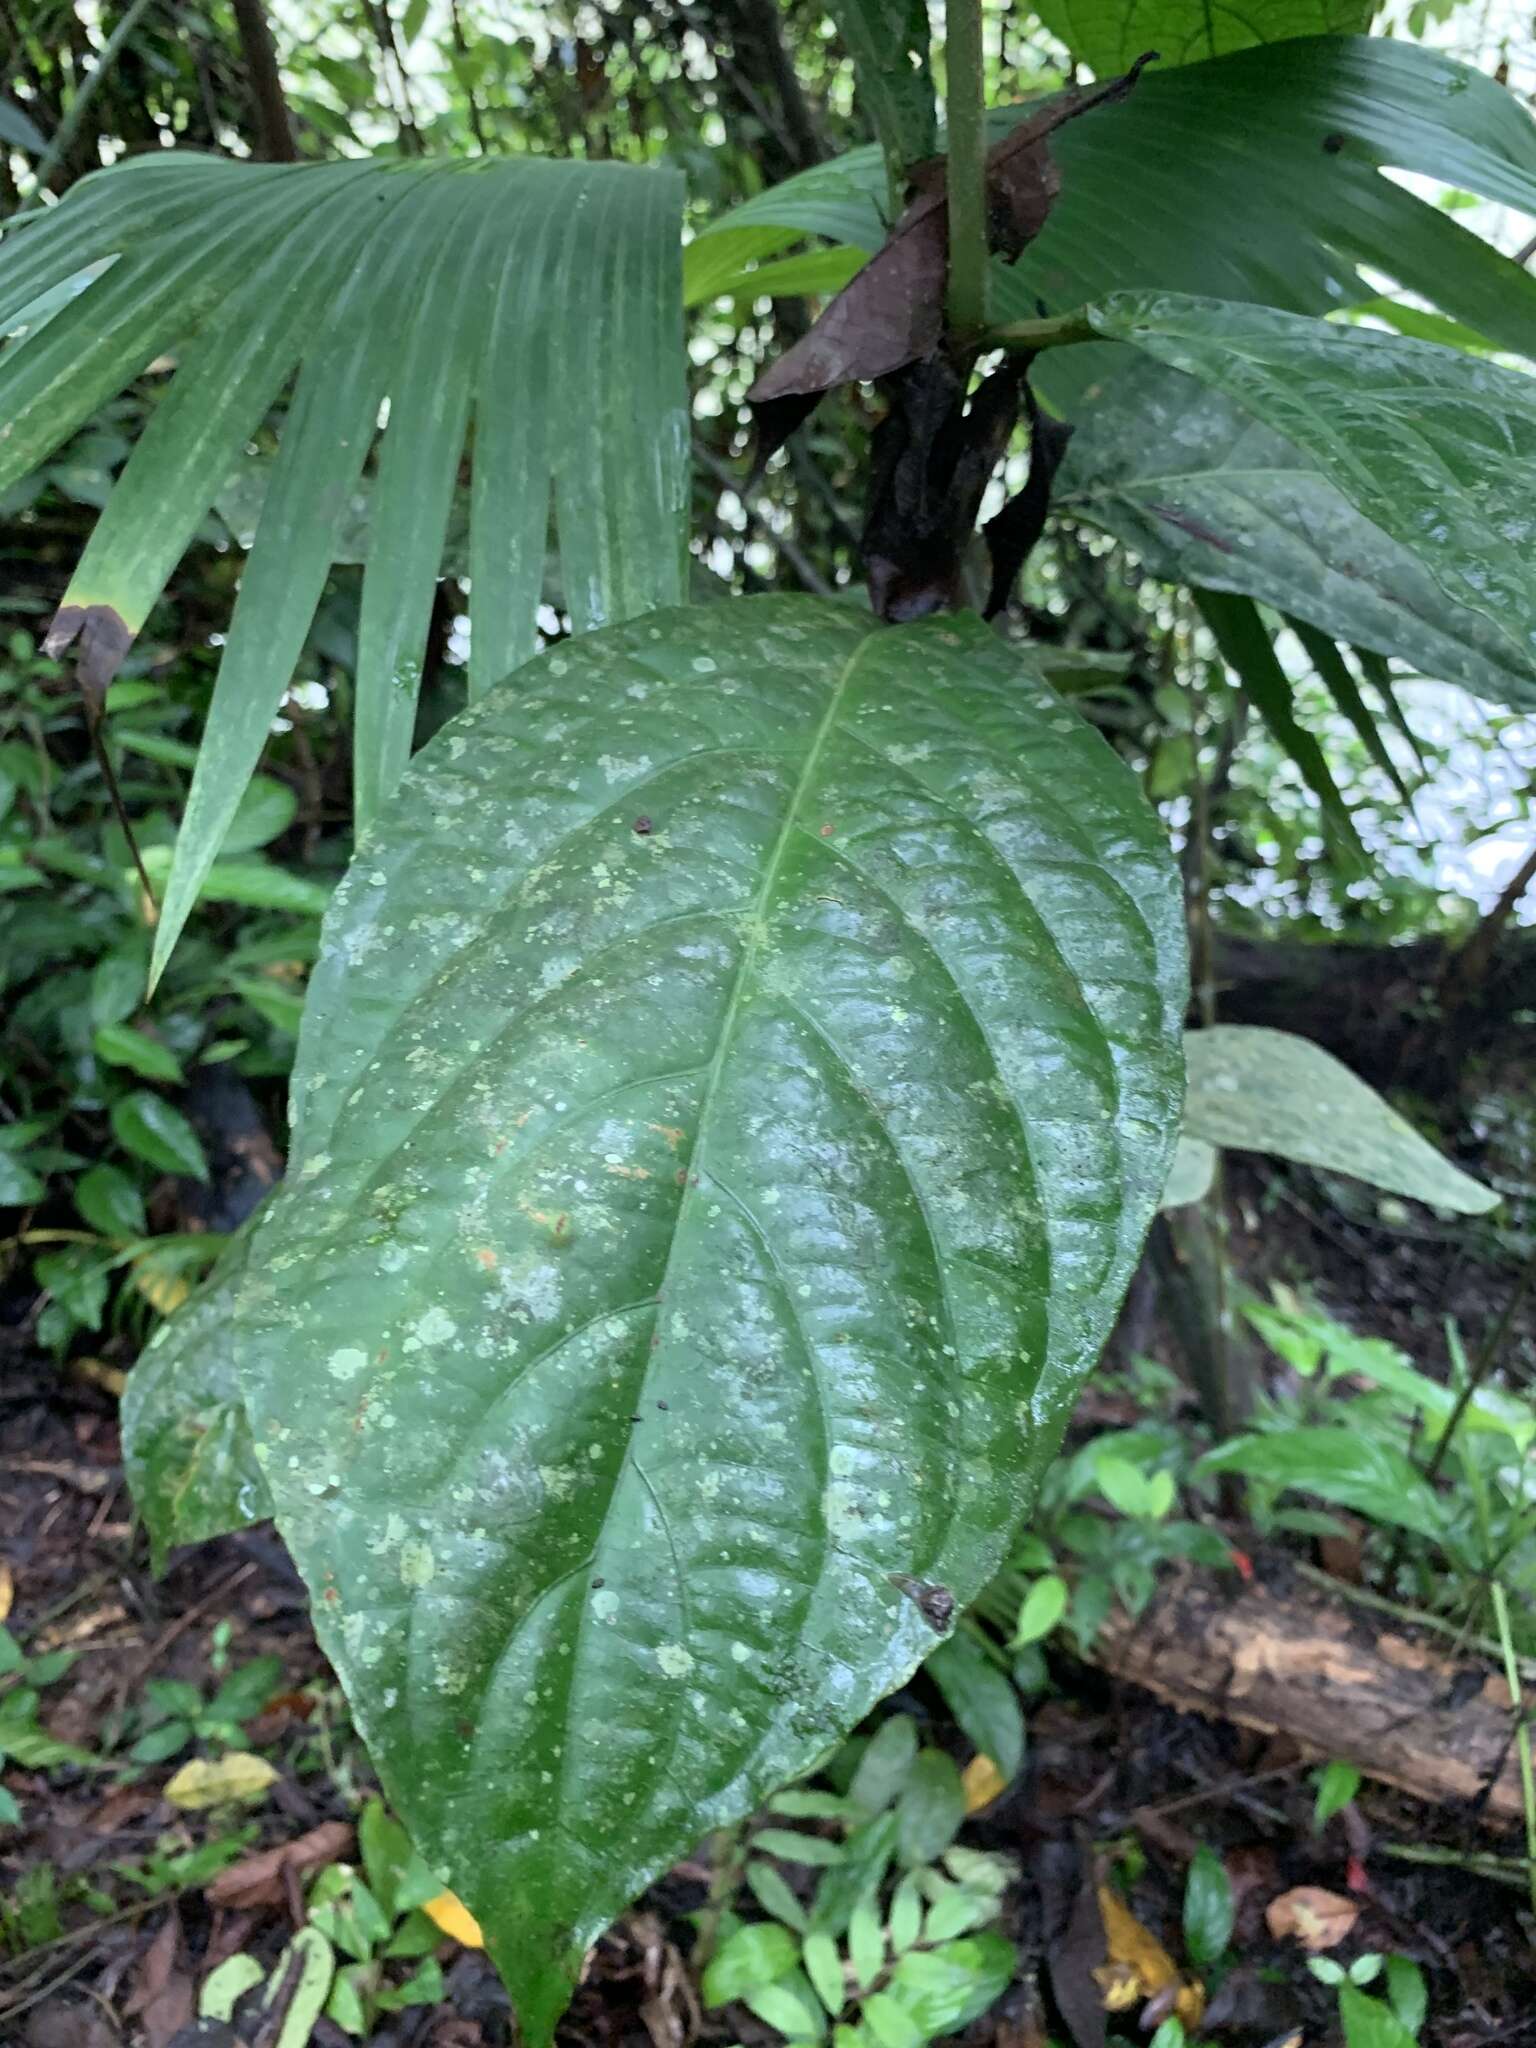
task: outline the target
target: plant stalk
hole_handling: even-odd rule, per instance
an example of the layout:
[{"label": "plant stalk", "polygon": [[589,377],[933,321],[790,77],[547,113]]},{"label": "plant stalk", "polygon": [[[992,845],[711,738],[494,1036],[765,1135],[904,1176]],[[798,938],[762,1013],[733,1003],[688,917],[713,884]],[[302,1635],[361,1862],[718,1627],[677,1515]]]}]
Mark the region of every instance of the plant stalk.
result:
[{"label": "plant stalk", "polygon": [[950,325],[963,340],[979,337],[986,326],[988,247],[986,226],[983,31],[981,0],[947,0],[945,54],[947,136],[947,196],[949,244],[948,311]]},{"label": "plant stalk", "polygon": [[1101,339],[1086,309],[1079,309],[1062,315],[1034,320],[1015,321],[991,330],[984,336],[988,346],[1032,353],[1051,347],[1077,344]]}]

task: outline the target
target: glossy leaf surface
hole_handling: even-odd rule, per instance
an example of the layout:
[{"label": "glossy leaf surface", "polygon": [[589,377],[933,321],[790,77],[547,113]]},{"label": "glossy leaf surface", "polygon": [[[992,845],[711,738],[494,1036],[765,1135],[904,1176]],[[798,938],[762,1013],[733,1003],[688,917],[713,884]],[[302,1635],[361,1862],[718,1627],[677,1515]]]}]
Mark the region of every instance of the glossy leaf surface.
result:
[{"label": "glossy leaf surface", "polygon": [[1365,518],[1418,558],[1449,600],[1490,624],[1507,660],[1527,667],[1536,657],[1536,386],[1531,376],[1440,345],[1248,305],[1162,294],[1120,294],[1090,312],[1094,327],[1215,388],[1302,450]]},{"label": "glossy leaf surface", "polygon": [[1185,967],[1178,887],[1156,820],[1110,749],[974,618],[889,631],[849,607],[768,598],[643,620],[550,652],[447,725],[413,765],[334,899],[302,1033],[295,1157],[239,1303],[241,1377],[282,1530],[316,1594],[316,1622],[401,1817],[481,1923],[532,2040],[546,2039],[589,1939],[688,1844],[804,1770],[926,1655],[999,1563],[1076,1386],[1100,1348],[1164,1181],[1177,1123]]},{"label": "glossy leaf surface", "polygon": [[1523,658],[1491,621],[1451,600],[1421,557],[1366,518],[1304,453],[1222,395],[1150,359],[1129,360],[1115,370],[1082,411],[1053,495],[1057,510],[1090,521],[1135,549],[1152,572],[1169,580],[1244,595],[1312,623],[1340,640],[1398,658],[1420,673],[1459,683],[1484,699],[1525,707],[1536,706],[1536,655]]},{"label": "glossy leaf surface", "polygon": [[236,1370],[233,1315],[236,1286],[244,1270],[250,1237],[247,1232],[228,1248],[205,1283],[158,1330],[129,1373],[121,1405],[124,1463],[134,1503],[149,1532],[153,1569],[161,1571],[170,1548],[223,1534],[271,1514],[266,1483],[256,1463]]},{"label": "glossy leaf surface", "polygon": [[[1511,350],[1536,353],[1536,279],[1428,202],[1383,175],[1383,166],[1422,174],[1527,212],[1536,212],[1536,125],[1516,98],[1491,80],[1431,49],[1379,37],[1313,37],[1144,75],[1127,101],[1063,128],[1051,141],[1063,188],[1045,229],[1015,267],[993,266],[993,313],[999,318],[1059,313],[1111,291],[1138,288],[1206,294],[1322,314],[1378,296],[1382,273]],[[884,174],[878,151],[866,148],[821,165],[757,196],[713,223],[685,251],[684,285],[689,301],[742,288],[752,265],[813,234],[872,252],[885,239]],[[1053,350],[1038,366],[1039,387],[1051,403],[1079,422],[1116,359],[1109,348]],[[992,115],[997,137],[1031,111],[1028,103]]]}]

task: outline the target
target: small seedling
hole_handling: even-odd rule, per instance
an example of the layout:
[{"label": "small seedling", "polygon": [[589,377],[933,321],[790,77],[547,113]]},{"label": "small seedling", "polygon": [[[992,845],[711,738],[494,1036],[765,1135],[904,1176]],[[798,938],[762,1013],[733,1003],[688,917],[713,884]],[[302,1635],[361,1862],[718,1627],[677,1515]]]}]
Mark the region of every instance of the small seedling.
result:
[{"label": "small seedling", "polygon": [[276,1690],[282,1675],[281,1660],[263,1655],[225,1677],[209,1699],[194,1683],[180,1680],[151,1679],[133,1721],[138,1732],[128,1754],[134,1763],[150,1764],[169,1760],[196,1742],[217,1751],[244,1745],[243,1724],[257,1717]]},{"label": "small seedling", "polygon": [[[1014,1869],[1007,1859],[955,1843],[966,1807],[959,1769],[944,1752],[919,1748],[915,1726],[907,1716],[892,1715],[854,1758],[845,1754],[846,1793],[796,1786],[768,1803],[769,1822],[749,1842],[743,1872],[746,1887],[771,1919],[749,1922],[728,1911],[711,1930],[717,1946],[703,1974],[704,2002],[714,2007],[738,1999],[763,2022],[796,2043],[823,2040],[830,2030],[835,2048],[913,2048],[963,2027],[986,2010],[1012,1979],[1013,1947],[992,1928]],[[819,1874],[811,1887],[791,1885],[782,1866]],[[779,1821],[829,1823],[831,1833],[773,1824]]]},{"label": "small seedling", "polygon": [[[56,1739],[39,1723],[40,1691],[66,1675],[78,1653],[65,1649],[29,1658],[9,1630],[0,1626],[0,1768],[10,1761],[35,1771],[66,1764],[95,1768],[100,1760],[79,1747]],[[0,1784],[0,1826],[19,1825],[22,1813],[13,1794]]]}]

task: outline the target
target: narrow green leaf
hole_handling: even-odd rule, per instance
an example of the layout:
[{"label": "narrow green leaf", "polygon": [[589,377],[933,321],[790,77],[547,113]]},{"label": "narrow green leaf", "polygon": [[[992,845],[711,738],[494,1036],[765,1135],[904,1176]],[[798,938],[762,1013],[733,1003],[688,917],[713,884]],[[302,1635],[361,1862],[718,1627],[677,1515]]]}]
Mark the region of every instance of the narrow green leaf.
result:
[{"label": "narrow green leaf", "polygon": [[806,1935],[801,1945],[801,1959],[812,1986],[829,2016],[835,2018],[846,2002],[842,1960],[836,1944],[826,1932],[812,1931]]},{"label": "narrow green leaf", "polygon": [[136,635],[209,508],[219,480],[227,473],[291,371],[324,295],[331,287],[337,258],[355,243],[359,226],[375,209],[371,182],[354,174],[327,206],[318,209],[304,237],[285,236],[249,272],[188,350],[117,482],[59,605],[61,612],[109,607],[132,635]]},{"label": "narrow green leaf", "polygon": [[1033,1582],[1022,1601],[1010,1647],[1016,1650],[1040,1641],[1052,1633],[1062,1619],[1068,1603],[1069,1590],[1065,1580],[1055,1573],[1042,1576]]},{"label": "narrow green leaf", "polygon": [[1412,795],[1383,740],[1382,736],[1340,648],[1331,637],[1316,630],[1301,619],[1286,620],[1301,642],[1314,669],[1343,716],[1350,722],[1375,765],[1389,778],[1406,805],[1412,803]]},{"label": "narrow green leaf", "polygon": [[1185,1034],[1187,1086],[1184,1127],[1186,1135],[1218,1147],[1259,1151],[1350,1176],[1453,1213],[1479,1214],[1497,1206],[1500,1197],[1448,1161],[1378,1094],[1322,1048],[1299,1036],[1265,1027],[1220,1025]]},{"label": "narrow green leaf", "polygon": [[1445,1518],[1436,1495],[1409,1460],[1391,1444],[1343,1426],[1294,1427],[1283,1434],[1253,1434],[1238,1436],[1203,1456],[1197,1469],[1202,1473],[1237,1473],[1273,1486],[1303,1490],[1377,1520],[1439,1540],[1445,1532]]},{"label": "narrow green leaf", "polygon": [[163,1171],[181,1173],[205,1182],[208,1178],[207,1163],[200,1140],[183,1114],[161,1097],[147,1090],[137,1090],[113,1103],[109,1118],[114,1134],[126,1150]]},{"label": "narrow green leaf", "polygon": [[355,733],[354,797],[359,829],[366,829],[409,757],[450,503],[463,449],[475,366],[481,354],[489,302],[484,272],[499,222],[485,210],[464,207],[462,173],[439,178],[419,218],[426,259],[414,287],[420,297],[403,323],[375,492],[359,622]]},{"label": "narrow green leaf", "polygon": [[925,1666],[935,1681],[959,1727],[976,1750],[992,1759],[1005,1781],[1012,1781],[1022,1764],[1024,1749],[1024,1725],[1015,1687],[972,1634],[962,1629],[935,1650]]},{"label": "narrow green leaf", "polygon": [[877,1815],[893,1805],[909,1775],[918,1751],[917,1723],[907,1714],[886,1714],[865,1746],[849,1788],[851,1798],[868,1813]]},{"label": "narrow green leaf", "polygon": [[239,1300],[241,1376],[285,1539],[317,1587],[316,1616],[403,1823],[480,1920],[530,2041],[546,2039],[587,1941],[650,1873],[811,1765],[935,1646],[935,1591],[963,1606],[1000,1562],[1075,1388],[1103,1340],[1164,1181],[1177,1121],[1184,922],[1167,845],[1127,771],[1022,661],[972,618],[890,630],[839,604],[772,599],[658,614],[551,651],[446,725],[405,778],[330,908],[296,1068],[294,1158]]},{"label": "narrow green leaf", "polygon": [[1236,676],[1279,746],[1289,756],[1318,802],[1324,819],[1346,857],[1363,865],[1367,860],[1349,809],[1339,791],[1320,743],[1296,718],[1290,682],[1276,656],[1270,636],[1256,607],[1246,598],[1223,592],[1197,590],[1194,594],[1200,614],[1215,639],[1221,655]]},{"label": "narrow green leaf", "polygon": [[30,117],[12,100],[0,98],[0,142],[34,155],[42,155],[48,146],[45,139]]},{"label": "narrow green leaf", "polygon": [[793,1930],[803,1934],[809,1928],[809,1919],[803,1906],[777,1868],[771,1863],[755,1860],[746,1865],[745,1882],[764,1910]]},{"label": "narrow green leaf", "polygon": [[950,1846],[965,1817],[965,1795],[958,1766],[946,1753],[932,1748],[920,1751],[897,1803],[899,1855],[908,1866],[933,1862]]},{"label": "narrow green leaf", "polygon": [[178,1083],[183,1079],[180,1063],[169,1049],[159,1041],[126,1024],[113,1023],[99,1026],[93,1035],[92,1044],[97,1057],[112,1065],[127,1068],[149,1079]]}]

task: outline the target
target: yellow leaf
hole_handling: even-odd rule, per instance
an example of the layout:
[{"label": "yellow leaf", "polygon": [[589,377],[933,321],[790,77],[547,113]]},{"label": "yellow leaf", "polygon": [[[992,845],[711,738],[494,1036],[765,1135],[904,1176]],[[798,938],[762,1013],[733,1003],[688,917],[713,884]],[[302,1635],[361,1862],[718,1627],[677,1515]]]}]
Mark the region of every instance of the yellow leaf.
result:
[{"label": "yellow leaf", "polygon": [[9,1565],[0,1560],[0,1623],[10,1615],[14,1599],[14,1578]]},{"label": "yellow leaf", "polygon": [[170,1803],[185,1810],[199,1810],[233,1802],[249,1802],[259,1799],[279,1774],[269,1761],[252,1753],[233,1751],[218,1759],[195,1759],[181,1766],[165,1787],[164,1796]]},{"label": "yellow leaf", "polygon": [[977,1754],[965,1769],[962,1775],[966,1814],[972,1814],[989,1804],[1006,1790],[1006,1781],[994,1760],[986,1754]]},{"label": "yellow leaf", "polygon": [[1174,1985],[1178,1987],[1173,2009],[1188,2028],[1198,2026],[1204,2010],[1204,1992],[1198,1982],[1182,1978],[1174,1961],[1158,1939],[1130,1911],[1110,1886],[1099,1886],[1098,1901],[1107,1947],[1107,1962],[1094,1970],[1106,2011],[1126,2011]]},{"label": "yellow leaf", "polygon": [[120,1399],[126,1388],[126,1373],[122,1368],[112,1366],[93,1356],[81,1356],[70,1361],[70,1370],[73,1376],[96,1386]]},{"label": "yellow leaf", "polygon": [[135,1265],[132,1276],[135,1287],[160,1315],[169,1316],[187,1299],[191,1291],[191,1283],[183,1273],[163,1271],[146,1259]]},{"label": "yellow leaf", "polygon": [[483,1936],[478,1922],[452,1891],[446,1890],[424,1904],[422,1910],[442,1932],[466,1947],[481,1950],[484,1946]]}]

